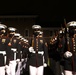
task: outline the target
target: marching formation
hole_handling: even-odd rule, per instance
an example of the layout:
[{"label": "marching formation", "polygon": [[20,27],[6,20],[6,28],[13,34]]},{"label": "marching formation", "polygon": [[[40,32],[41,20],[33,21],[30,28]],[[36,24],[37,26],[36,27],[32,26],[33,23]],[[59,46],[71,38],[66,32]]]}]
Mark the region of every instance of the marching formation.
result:
[{"label": "marching formation", "polygon": [[32,27],[33,31],[33,35],[32,38],[25,39],[20,33],[18,33],[16,28],[12,27],[7,27],[6,25],[2,24],[0,24],[0,75],[26,75],[28,71],[29,73],[29,75],[44,75],[44,71],[45,67],[47,67],[49,66],[53,73],[52,75],[76,75],[76,21],[72,21],[68,23],[67,23],[65,27],[64,28],[60,28],[60,29],[57,34],[56,34],[51,38],[49,42],[48,42],[44,39],[43,34],[42,27],[39,25],[33,25]]},{"label": "marching formation", "polygon": [[28,40],[23,38],[20,34],[16,32],[17,29],[13,27],[8,27],[7,29],[7,26],[3,24],[0,24],[0,75],[20,75],[20,71],[23,71],[21,70],[20,70],[22,65],[22,63],[25,59],[26,62],[25,58],[27,57],[27,53],[25,52],[28,52],[28,46],[29,48]]}]

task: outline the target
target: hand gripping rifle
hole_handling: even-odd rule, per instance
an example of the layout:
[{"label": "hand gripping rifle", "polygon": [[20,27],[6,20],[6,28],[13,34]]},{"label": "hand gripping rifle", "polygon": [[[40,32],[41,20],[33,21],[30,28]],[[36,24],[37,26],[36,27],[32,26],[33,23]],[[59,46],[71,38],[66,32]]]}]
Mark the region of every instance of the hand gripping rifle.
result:
[{"label": "hand gripping rifle", "polygon": [[[67,49],[70,53],[70,49],[69,40],[69,28],[68,28],[66,23],[66,19],[64,19],[65,31],[66,31],[65,35],[67,47]],[[75,75],[74,64],[75,64],[74,61],[74,56],[72,52],[72,71],[73,75]],[[72,42],[73,42],[73,41],[72,40]],[[72,49],[73,51],[73,48]]]}]

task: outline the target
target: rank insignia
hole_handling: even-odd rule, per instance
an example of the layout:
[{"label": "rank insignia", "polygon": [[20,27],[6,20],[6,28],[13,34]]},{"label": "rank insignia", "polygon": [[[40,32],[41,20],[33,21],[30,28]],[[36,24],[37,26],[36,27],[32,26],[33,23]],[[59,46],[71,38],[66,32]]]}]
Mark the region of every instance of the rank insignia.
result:
[{"label": "rank insignia", "polygon": [[5,43],[6,39],[2,39],[2,43]]},{"label": "rank insignia", "polygon": [[13,40],[14,43],[16,43],[16,40]]}]

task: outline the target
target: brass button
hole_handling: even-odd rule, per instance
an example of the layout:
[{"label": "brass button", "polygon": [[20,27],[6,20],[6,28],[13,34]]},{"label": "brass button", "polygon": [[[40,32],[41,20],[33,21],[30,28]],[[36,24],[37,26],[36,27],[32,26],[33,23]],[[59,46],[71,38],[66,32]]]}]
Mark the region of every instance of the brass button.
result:
[{"label": "brass button", "polygon": [[74,50],[73,50],[74,52],[76,51]]},{"label": "brass button", "polygon": [[35,45],[38,46],[38,44]]},{"label": "brass button", "polygon": [[74,47],[73,47],[74,49],[76,48]]},{"label": "brass button", "polygon": [[37,51],[39,50],[37,49],[36,49]]},{"label": "brass button", "polygon": [[38,48],[38,46],[35,47]]}]

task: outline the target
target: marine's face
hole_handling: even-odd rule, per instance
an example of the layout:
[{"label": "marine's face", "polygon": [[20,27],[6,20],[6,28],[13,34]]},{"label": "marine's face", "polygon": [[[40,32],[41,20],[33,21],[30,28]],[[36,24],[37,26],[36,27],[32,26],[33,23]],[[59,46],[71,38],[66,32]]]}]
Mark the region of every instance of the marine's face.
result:
[{"label": "marine's face", "polygon": [[10,34],[15,34],[15,32],[10,32]]},{"label": "marine's face", "polygon": [[3,33],[5,33],[7,31],[3,29],[3,30],[0,31]]},{"label": "marine's face", "polygon": [[35,37],[39,35],[39,32],[38,31],[34,31],[34,35]]},{"label": "marine's face", "polygon": [[9,35],[10,37],[14,36],[15,32],[10,32]]}]

